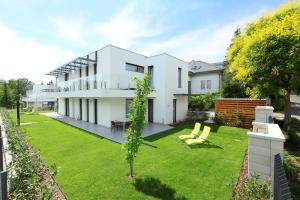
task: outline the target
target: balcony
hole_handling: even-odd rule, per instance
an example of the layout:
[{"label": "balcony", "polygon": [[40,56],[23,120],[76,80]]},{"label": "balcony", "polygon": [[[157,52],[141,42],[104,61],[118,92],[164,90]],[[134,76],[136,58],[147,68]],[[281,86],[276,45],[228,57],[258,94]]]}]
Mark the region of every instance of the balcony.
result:
[{"label": "balcony", "polygon": [[[134,96],[135,84],[130,78],[126,77],[119,77],[115,82],[109,82],[101,77],[100,75],[93,75],[91,76],[83,77],[57,83],[57,92],[54,93],[58,97],[126,97],[130,98]],[[152,98],[156,96],[154,91],[148,96]]]}]

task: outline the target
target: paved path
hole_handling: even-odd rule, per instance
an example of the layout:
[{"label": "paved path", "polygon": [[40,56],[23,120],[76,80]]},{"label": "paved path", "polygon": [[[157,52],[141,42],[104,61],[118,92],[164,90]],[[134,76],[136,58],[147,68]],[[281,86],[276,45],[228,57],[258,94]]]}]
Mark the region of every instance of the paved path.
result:
[{"label": "paved path", "polygon": [[[300,120],[300,104],[294,103],[291,106],[291,111],[292,117],[297,119]],[[284,114],[282,113],[280,113],[276,112],[278,113],[273,113],[273,117],[275,117],[277,119],[283,120],[284,118]]]}]

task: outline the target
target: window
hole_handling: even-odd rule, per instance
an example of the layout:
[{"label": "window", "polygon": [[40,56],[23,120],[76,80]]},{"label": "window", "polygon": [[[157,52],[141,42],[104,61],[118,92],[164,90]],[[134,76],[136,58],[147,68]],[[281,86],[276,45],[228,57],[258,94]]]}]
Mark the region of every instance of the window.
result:
[{"label": "window", "polygon": [[129,116],[129,112],[130,112],[129,108],[132,101],[132,99],[126,99],[126,106],[125,104],[126,108],[124,109],[126,109],[125,114],[127,119]]},{"label": "window", "polygon": [[182,68],[178,68],[178,88],[181,88],[182,87],[181,80],[182,75],[181,77]]},{"label": "window", "polygon": [[149,81],[152,88],[153,90],[153,66],[148,66],[148,73],[150,80]]},{"label": "window", "polygon": [[205,80],[201,80],[201,89],[205,89]]},{"label": "window", "polygon": [[135,72],[144,73],[144,67],[142,66],[137,65],[129,63],[126,63],[126,70]]},{"label": "window", "polygon": [[96,76],[97,72],[97,64],[94,64],[94,73]]},{"label": "window", "polygon": [[206,84],[207,84],[206,88],[207,86],[207,89],[211,89],[211,80],[207,80]]},{"label": "window", "polygon": [[69,80],[69,74],[67,72],[64,77],[64,80],[67,81]]}]

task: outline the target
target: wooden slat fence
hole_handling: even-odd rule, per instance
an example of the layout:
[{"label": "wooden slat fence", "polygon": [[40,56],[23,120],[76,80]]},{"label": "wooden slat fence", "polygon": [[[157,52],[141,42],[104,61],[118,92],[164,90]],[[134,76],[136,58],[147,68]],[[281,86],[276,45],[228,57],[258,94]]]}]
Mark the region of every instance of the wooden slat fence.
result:
[{"label": "wooden slat fence", "polygon": [[215,111],[216,115],[219,115],[224,117],[225,123],[229,124],[233,124],[236,120],[239,115],[242,120],[242,126],[246,127],[250,127],[255,119],[255,107],[258,106],[265,106],[266,104],[266,99],[251,99],[231,98],[224,98],[220,99],[216,99],[215,104]]}]

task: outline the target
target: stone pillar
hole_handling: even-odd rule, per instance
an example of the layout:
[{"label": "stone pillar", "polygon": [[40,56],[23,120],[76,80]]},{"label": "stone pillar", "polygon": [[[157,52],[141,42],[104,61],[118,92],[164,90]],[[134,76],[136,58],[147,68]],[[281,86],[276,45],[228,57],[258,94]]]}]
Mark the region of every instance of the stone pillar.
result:
[{"label": "stone pillar", "polygon": [[258,122],[269,123],[273,123],[273,112],[274,108],[271,106],[256,106],[255,111],[255,121]]},{"label": "stone pillar", "polygon": [[248,131],[248,164],[249,162],[248,171],[248,175],[249,175],[255,172],[259,173],[261,176],[261,180],[264,180],[268,178],[271,178],[273,184],[274,176],[274,156],[279,153],[281,156],[282,161],[283,159],[283,144],[285,140],[284,136],[281,130],[277,124],[272,124],[257,122],[252,122],[253,127],[253,131]]}]

